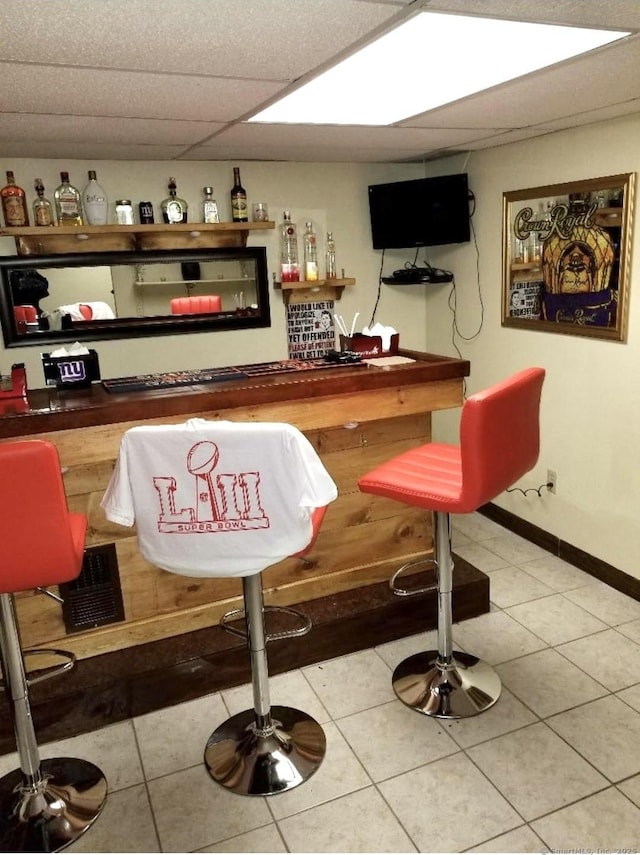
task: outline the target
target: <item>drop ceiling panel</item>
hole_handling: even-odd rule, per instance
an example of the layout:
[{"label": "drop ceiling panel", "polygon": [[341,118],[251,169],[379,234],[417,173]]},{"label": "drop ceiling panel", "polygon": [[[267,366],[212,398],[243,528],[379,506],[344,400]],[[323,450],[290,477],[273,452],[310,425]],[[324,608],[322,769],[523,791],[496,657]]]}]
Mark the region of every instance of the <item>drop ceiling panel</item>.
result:
[{"label": "drop ceiling panel", "polygon": [[509,82],[400,123],[404,127],[492,127],[515,128],[553,121],[569,115],[640,97],[640,37],[633,37],[620,46],[601,49],[585,57]]},{"label": "drop ceiling panel", "polygon": [[278,92],[280,84],[267,82],[148,73],[66,68],[53,69],[49,68],[26,74],[23,66],[0,63],[4,109],[17,112],[40,112],[65,114],[131,117],[224,122],[232,120]]},{"label": "drop ceiling panel", "polygon": [[38,140],[32,138],[21,141],[2,142],[0,146],[4,157],[48,159],[111,160],[136,161],[148,161],[173,160],[184,151],[185,146],[155,145],[128,145],[76,142],[72,140],[52,142]]},{"label": "drop ceiling panel", "polygon": [[571,24],[577,26],[606,27],[612,29],[640,29],[640,5],[637,0],[557,0],[497,0],[435,0],[431,3],[427,0],[426,8],[435,11],[454,12],[481,15],[486,17],[509,18],[559,24]]},{"label": "drop ceiling panel", "polygon": [[133,119],[74,116],[66,117],[62,123],[59,116],[9,113],[0,113],[0,141],[17,140],[31,135],[36,138],[56,142],[82,139],[87,142],[100,142],[108,144],[151,144],[155,141],[161,141],[163,145],[177,144],[184,146],[191,145],[204,139],[224,126],[214,123],[142,119]]},{"label": "drop ceiling panel", "polygon": [[12,60],[92,67],[150,70],[252,78],[259,77],[283,80],[295,79],[347,47],[396,14],[400,9],[386,4],[365,4],[349,0],[190,0],[83,0],[3,0],[0,4],[0,29],[3,35],[2,57]]},{"label": "drop ceiling panel", "polygon": [[330,146],[301,146],[286,144],[270,148],[257,144],[207,146],[198,146],[177,159],[182,160],[202,160],[207,161],[224,160],[287,161],[329,163],[371,162],[378,163],[395,163],[425,159],[429,153],[417,158],[415,149],[390,149],[386,147],[372,147],[367,149],[346,147],[340,143]]}]

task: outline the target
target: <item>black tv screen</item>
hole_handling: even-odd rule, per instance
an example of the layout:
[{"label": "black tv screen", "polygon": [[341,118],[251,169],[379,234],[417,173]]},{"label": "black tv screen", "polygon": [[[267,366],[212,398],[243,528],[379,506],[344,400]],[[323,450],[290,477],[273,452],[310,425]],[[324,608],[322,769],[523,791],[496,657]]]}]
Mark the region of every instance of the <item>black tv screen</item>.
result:
[{"label": "black tv screen", "polygon": [[373,249],[408,248],[466,242],[470,240],[469,195],[467,173],[373,185],[369,185],[369,201]]}]

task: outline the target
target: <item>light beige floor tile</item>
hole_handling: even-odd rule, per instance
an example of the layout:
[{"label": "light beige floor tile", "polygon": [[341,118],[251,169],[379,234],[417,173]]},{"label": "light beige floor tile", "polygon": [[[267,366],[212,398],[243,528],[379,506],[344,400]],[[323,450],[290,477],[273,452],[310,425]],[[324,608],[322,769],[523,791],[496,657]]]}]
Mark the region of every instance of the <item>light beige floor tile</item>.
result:
[{"label": "light beige floor tile", "polygon": [[150,781],[148,785],[149,793],[163,852],[182,853],[205,847],[269,824],[273,821],[264,798],[242,796],[231,793],[211,779],[204,765],[193,767]]},{"label": "light beige floor tile", "polygon": [[[109,793],[144,781],[144,777],[132,724],[130,720],[105,727],[99,730],[42,745],[39,748],[41,758],[69,757],[87,760],[99,767],[107,779]],[[19,767],[17,752],[0,757],[0,776]]]},{"label": "light beige floor tile", "polygon": [[622,635],[613,628],[599,633],[558,646],[558,651],[599,682],[606,686],[613,693],[640,682],[640,645]]},{"label": "light beige floor tile", "polygon": [[150,780],[191,766],[203,764],[204,751],[207,741],[213,730],[227,718],[228,714],[220,696],[216,694],[203,697],[138,717],[133,720],[140,748],[146,779]]},{"label": "light beige floor tile", "polygon": [[261,853],[284,853],[288,851],[275,823],[266,826],[226,840],[214,845],[196,850],[197,852]]},{"label": "light beige floor tile", "polygon": [[640,807],[640,775],[637,775],[618,784],[616,788],[626,795],[636,806]]},{"label": "light beige floor tile", "polygon": [[538,820],[532,823],[532,828],[542,838],[552,851],[626,852],[636,852],[638,848],[638,829],[640,825],[640,810],[613,787]]},{"label": "light beige floor tile", "polygon": [[467,544],[455,547],[455,554],[466,560],[474,567],[483,572],[488,573],[504,567],[509,566],[507,561],[494,553],[487,549],[481,544],[470,542]]},{"label": "light beige floor tile", "polygon": [[545,556],[520,565],[523,570],[534,576],[554,590],[560,592],[573,589],[593,583],[593,577],[556,556],[549,554]]},{"label": "light beige floor tile", "polygon": [[634,709],[640,712],[640,684],[634,685],[617,693],[616,696],[626,703]]},{"label": "light beige floor tile", "polygon": [[279,826],[291,852],[388,852],[395,853],[416,851],[410,839],[380,795],[374,788],[367,788],[280,821]]},{"label": "light beige floor tile", "polygon": [[440,721],[417,713],[397,700],[341,719],[336,723],[349,744],[374,781],[380,781],[458,751],[458,746],[444,731]]},{"label": "light beige floor tile", "polygon": [[483,545],[488,549],[506,560],[511,565],[520,565],[526,562],[545,557],[549,554],[546,550],[526,540],[511,532],[482,541]]},{"label": "light beige floor tile", "polygon": [[621,624],[616,627],[618,631],[635,642],[640,643],[640,620],[634,620],[630,622]]},{"label": "light beige floor tile", "polygon": [[526,726],[537,721],[537,717],[528,709],[503,686],[501,694],[497,702],[491,707],[480,714],[468,718],[452,720],[443,723],[445,730],[456,742],[462,748],[466,748],[494,738],[498,736]]},{"label": "light beige floor tile", "polygon": [[145,785],[140,784],[135,786],[109,794],[103,811],[88,831],[72,845],[67,848],[64,852],[106,853],[161,852]]},{"label": "light beige floor tile", "polygon": [[507,534],[508,530],[494,521],[479,513],[475,512],[468,514],[452,515],[452,529],[459,531],[466,535],[470,540],[480,542],[492,538],[503,536]]},{"label": "light beige floor tile", "polygon": [[640,772],[640,714],[614,696],[608,696],[552,717],[547,720],[547,724],[588,760],[613,783]]},{"label": "light beige floor tile", "polygon": [[490,581],[491,601],[497,604],[500,608],[504,608],[548,596],[553,593],[552,589],[519,568],[514,566],[508,566],[492,572]]},{"label": "light beige floor tile", "polygon": [[[269,677],[269,692],[272,706],[288,706],[301,710],[314,718],[317,722],[323,723],[330,720],[330,716],[300,670],[296,670]],[[252,687],[250,683],[221,692],[222,697],[230,715],[234,715],[245,710],[253,708],[253,694]]]},{"label": "light beige floor tile", "polygon": [[452,527],[451,532],[451,547],[456,550],[460,547],[472,543],[472,541],[466,535]]},{"label": "light beige floor tile", "polygon": [[412,655],[430,650],[436,649],[437,645],[437,630],[429,630],[429,631],[405,637],[378,646],[374,649],[392,670],[402,661]]},{"label": "light beige floor tile", "polygon": [[323,726],[327,740],[326,755],[321,765],[314,775],[303,784],[295,788],[270,799],[269,806],[276,821],[283,818],[371,785],[371,780],[342,735],[334,723],[328,723]]},{"label": "light beige floor tile", "polygon": [[548,852],[548,850],[540,839],[528,826],[525,825],[474,848],[467,850],[471,852],[488,853],[541,853]]},{"label": "light beige floor tile", "polygon": [[383,796],[421,852],[459,852],[499,835],[522,824],[522,819],[494,787],[463,754],[459,753],[403,774],[378,785]]},{"label": "light beige floor tile", "polygon": [[383,660],[372,650],[363,651],[304,668],[303,673],[324,706],[333,718],[341,717],[393,699],[395,695],[391,686],[391,672]]},{"label": "light beige floor tile", "polygon": [[454,641],[464,650],[493,665],[545,648],[547,644],[503,611],[495,611],[455,624],[453,628]]},{"label": "light beige floor tile", "polygon": [[608,693],[606,689],[553,649],[547,649],[500,665],[497,669],[504,684],[522,701],[539,716],[543,718],[603,696]]},{"label": "light beige floor tile", "polygon": [[559,593],[539,600],[521,604],[505,609],[508,614],[550,645],[557,645],[606,629],[606,625],[580,607],[572,603]]},{"label": "light beige floor tile", "polygon": [[610,626],[615,626],[635,620],[640,619],[640,602],[637,601],[602,582],[597,581],[591,584],[565,593],[567,598],[591,613]]},{"label": "light beige floor tile", "polygon": [[495,739],[470,749],[466,752],[471,758],[526,820],[531,820],[593,793],[608,785],[606,779],[596,771],[575,751],[542,722]]}]

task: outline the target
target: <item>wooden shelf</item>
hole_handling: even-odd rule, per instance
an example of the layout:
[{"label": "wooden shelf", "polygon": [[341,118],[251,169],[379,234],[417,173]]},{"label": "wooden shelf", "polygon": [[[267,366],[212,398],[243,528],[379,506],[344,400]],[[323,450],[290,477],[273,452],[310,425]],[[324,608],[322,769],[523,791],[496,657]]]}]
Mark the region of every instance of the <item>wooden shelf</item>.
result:
[{"label": "wooden shelf", "polygon": [[264,222],[208,224],[204,223],[133,225],[27,227],[11,228],[0,228],[0,236],[14,237],[18,255],[50,255],[70,253],[141,250],[186,249],[233,247],[245,247],[249,231],[275,229],[275,222]]},{"label": "wooden shelf", "polygon": [[321,300],[340,300],[345,287],[355,285],[355,278],[321,279],[315,281],[281,282],[275,282],[274,287],[282,290],[284,304],[310,302]]}]

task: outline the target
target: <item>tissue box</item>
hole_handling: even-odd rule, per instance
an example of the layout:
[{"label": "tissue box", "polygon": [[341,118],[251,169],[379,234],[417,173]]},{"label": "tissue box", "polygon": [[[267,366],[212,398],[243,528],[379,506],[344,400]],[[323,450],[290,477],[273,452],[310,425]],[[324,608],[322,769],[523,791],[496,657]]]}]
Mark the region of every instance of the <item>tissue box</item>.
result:
[{"label": "tissue box", "polygon": [[83,354],[53,357],[48,353],[41,353],[46,386],[51,386],[55,385],[58,389],[90,387],[92,382],[100,380],[100,372],[98,356],[96,350],[89,350],[89,354]]},{"label": "tissue box", "polygon": [[346,337],[342,335],[339,336],[341,350],[349,350],[357,353],[363,358],[375,358],[397,354],[399,345],[399,334],[393,334],[391,337],[389,350],[384,351],[382,345],[382,340],[380,336],[368,336],[357,333],[350,337]]}]

